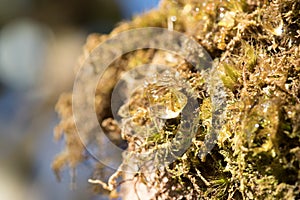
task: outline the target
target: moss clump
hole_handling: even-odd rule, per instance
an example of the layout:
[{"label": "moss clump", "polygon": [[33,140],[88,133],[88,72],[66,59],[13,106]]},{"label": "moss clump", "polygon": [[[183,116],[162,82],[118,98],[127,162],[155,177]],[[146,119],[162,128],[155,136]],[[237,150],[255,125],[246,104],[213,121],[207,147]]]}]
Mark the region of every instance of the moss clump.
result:
[{"label": "moss clump", "polygon": [[[180,60],[170,64],[192,85],[194,94],[198,99],[200,109],[199,122],[199,129],[189,149],[173,163],[168,166],[163,172],[157,172],[152,180],[144,181],[144,178],[134,179],[139,183],[155,189],[155,197],[159,199],[300,199],[300,34],[300,2],[292,0],[278,0],[274,1],[258,0],[231,0],[226,1],[208,0],[204,1],[184,0],[163,0],[159,9],[136,17],[130,22],[120,24],[110,35],[133,28],[154,26],[167,28],[169,17],[176,16],[173,28],[195,38],[210,54],[216,64],[227,93],[227,110],[224,124],[220,130],[216,145],[207,156],[201,159],[198,155],[202,147],[204,139],[210,130],[211,108],[210,94],[204,81],[206,77],[194,71],[192,67],[184,61]],[[109,136],[120,132],[111,118],[110,107],[110,94],[121,72],[134,68],[135,63],[153,62],[167,63],[164,52],[149,50],[138,50],[115,61],[103,78],[108,80],[105,90],[99,85],[96,95],[96,108],[99,120]],[[84,149],[76,137],[76,133],[71,108],[70,96],[63,95],[57,106],[58,111],[63,119],[57,129],[57,139],[62,131],[66,139],[66,151],[57,157],[52,166],[57,173],[66,163],[72,168],[87,158]],[[93,35],[88,40],[85,50],[84,58],[99,43],[110,36]],[[157,134],[148,138],[148,146],[158,143],[168,142],[169,136],[162,136]],[[114,191],[118,185],[113,176],[107,189]],[[134,152],[135,140],[129,136],[122,139],[126,140]],[[103,169],[98,164],[95,170],[96,174]],[[108,127],[104,120],[112,121]]]}]

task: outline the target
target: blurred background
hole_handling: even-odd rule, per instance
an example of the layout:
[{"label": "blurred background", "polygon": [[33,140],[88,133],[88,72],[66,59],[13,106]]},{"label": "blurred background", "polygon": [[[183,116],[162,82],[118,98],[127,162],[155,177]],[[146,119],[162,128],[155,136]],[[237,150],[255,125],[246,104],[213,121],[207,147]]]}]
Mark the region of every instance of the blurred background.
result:
[{"label": "blurred background", "polygon": [[63,180],[58,184],[50,167],[54,157],[63,147],[63,141],[57,144],[53,139],[53,129],[59,120],[57,115],[54,111],[55,104],[61,92],[72,90],[74,75],[74,67],[80,54],[87,35],[94,32],[101,33],[109,33],[120,20],[128,20],[135,15],[158,6],[159,0],[30,0],[0,0],[0,141],[0,200],[49,200],[55,199],[59,200],[108,199],[104,196],[93,196],[90,192],[87,181],[91,173],[90,167],[83,165],[79,167],[76,184],[78,189],[70,190],[70,177],[67,170],[62,174]]}]

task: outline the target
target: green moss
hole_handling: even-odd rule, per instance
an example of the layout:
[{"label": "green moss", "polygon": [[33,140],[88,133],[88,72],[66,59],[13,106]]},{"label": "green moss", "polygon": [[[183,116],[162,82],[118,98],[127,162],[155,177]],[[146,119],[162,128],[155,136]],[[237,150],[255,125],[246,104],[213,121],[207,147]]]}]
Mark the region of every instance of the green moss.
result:
[{"label": "green moss", "polygon": [[[157,198],[168,199],[279,199],[300,199],[300,193],[300,66],[300,12],[300,2],[292,0],[279,0],[275,1],[255,0],[245,1],[233,0],[227,1],[209,0],[202,2],[191,0],[164,0],[161,4],[159,11],[152,11],[144,15],[135,17],[133,21],[116,28],[115,32],[138,27],[152,26],[167,27],[169,16],[176,16],[178,20],[174,22],[174,29],[192,36],[210,53],[220,73],[220,78],[226,88],[227,104],[225,122],[218,134],[217,143],[205,158],[199,158],[198,154],[204,146],[204,140],[211,130],[212,106],[209,92],[205,83],[206,77],[194,72],[193,68],[186,63],[175,63],[175,69],[191,83],[195,95],[199,103],[199,118],[196,125],[199,129],[188,150],[162,172],[157,172],[154,180],[145,184],[150,188],[154,187],[157,192]],[[150,135],[140,147],[147,151],[151,147],[169,142],[177,133],[178,120],[167,121],[168,128],[161,132]],[[146,49],[127,56],[127,69],[131,69],[140,64],[146,63],[156,55],[160,56],[160,60],[164,63],[164,54]],[[135,145],[135,141],[128,136],[127,138],[129,144]],[[166,183],[160,182],[164,177],[168,179]],[[144,104],[136,100],[137,105]],[[141,118],[146,116],[137,116]]]}]

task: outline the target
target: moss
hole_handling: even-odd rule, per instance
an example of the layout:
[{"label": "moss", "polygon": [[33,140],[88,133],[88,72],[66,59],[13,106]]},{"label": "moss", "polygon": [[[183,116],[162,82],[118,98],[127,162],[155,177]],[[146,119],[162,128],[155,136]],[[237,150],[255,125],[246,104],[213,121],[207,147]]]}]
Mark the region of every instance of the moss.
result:
[{"label": "moss", "polygon": [[[199,104],[199,117],[197,121],[199,129],[188,150],[162,172],[155,173],[155,178],[150,181],[143,181],[148,188],[154,188],[156,192],[156,198],[169,199],[300,199],[300,193],[300,46],[300,2],[292,0],[267,1],[263,0],[239,0],[223,1],[207,0],[202,2],[191,0],[163,0],[159,9],[134,18],[131,22],[122,23],[108,36],[101,36],[95,35],[89,40],[85,50],[87,56],[91,49],[105,39],[116,33],[133,28],[152,26],[163,27],[167,28],[169,16],[177,16],[173,28],[189,35],[196,39],[210,54],[216,65],[227,94],[227,110],[224,123],[220,130],[215,146],[205,158],[201,159],[198,155],[211,128],[212,108],[211,96],[205,81],[208,77],[196,72],[186,61],[178,60],[174,63],[169,63],[164,59],[166,54],[160,51],[146,50],[140,50],[124,56],[112,64],[112,73],[107,75],[109,84],[105,90],[97,89],[96,94],[99,98],[96,104],[97,114],[100,122],[112,116],[109,112],[110,105],[102,102],[110,102],[110,94],[119,74],[136,66],[156,59],[173,67],[190,83]],[[84,157],[84,149],[78,142],[72,116],[70,97],[62,96],[58,104],[57,109],[63,119],[57,129],[57,138],[61,137],[63,131],[66,141],[66,150],[54,162],[53,169],[58,173],[63,166],[68,165],[73,168],[88,157]],[[177,134],[176,129],[179,119],[174,119],[167,122],[167,128],[161,133],[155,133],[145,139],[145,145],[141,145],[139,149],[149,150],[152,146],[165,144]],[[137,116],[137,123],[147,123],[146,113]],[[123,133],[129,145],[134,146],[136,141],[129,135]],[[142,107],[148,106],[139,98],[130,103]],[[168,181],[162,183],[163,177]],[[117,129],[106,129],[110,132]],[[98,166],[95,171],[102,169]]]}]

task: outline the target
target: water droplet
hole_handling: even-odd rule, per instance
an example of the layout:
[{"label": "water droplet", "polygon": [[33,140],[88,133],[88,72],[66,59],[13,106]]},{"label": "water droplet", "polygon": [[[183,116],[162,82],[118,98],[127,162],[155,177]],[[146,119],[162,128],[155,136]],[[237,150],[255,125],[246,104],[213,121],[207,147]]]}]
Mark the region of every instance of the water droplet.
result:
[{"label": "water droplet", "polygon": [[283,32],[283,23],[281,22],[279,26],[274,29],[274,31],[273,31],[276,36],[281,36]]},{"label": "water droplet", "polygon": [[219,16],[222,20],[217,24],[220,26],[222,26],[228,28],[232,28],[235,24],[235,17],[236,13],[234,12],[225,12],[227,13],[221,12],[219,15]]},{"label": "water droplet", "polygon": [[184,6],[183,11],[183,13],[188,13],[192,10],[192,6],[190,4],[186,4],[188,5]]},{"label": "water droplet", "polygon": [[174,29],[174,23],[177,19],[177,17],[175,16],[170,16],[168,19],[168,29],[169,31],[173,31]]},{"label": "water droplet", "polygon": [[177,89],[175,85],[165,85],[163,81],[162,83],[157,82],[157,83],[148,84],[144,91],[145,94],[148,99],[150,105],[150,109],[154,116],[157,117],[164,119],[169,119],[177,117],[180,114],[187,103],[187,99],[186,95],[181,92]]},{"label": "water droplet", "polygon": [[289,84],[285,84],[285,89],[288,90],[289,90],[291,85]]},{"label": "water droplet", "polygon": [[164,177],[162,181],[163,183],[167,183],[168,182],[168,178],[166,177]]},{"label": "water droplet", "polygon": [[172,16],[170,17],[171,21],[175,22],[177,19],[177,17],[176,16]]}]

